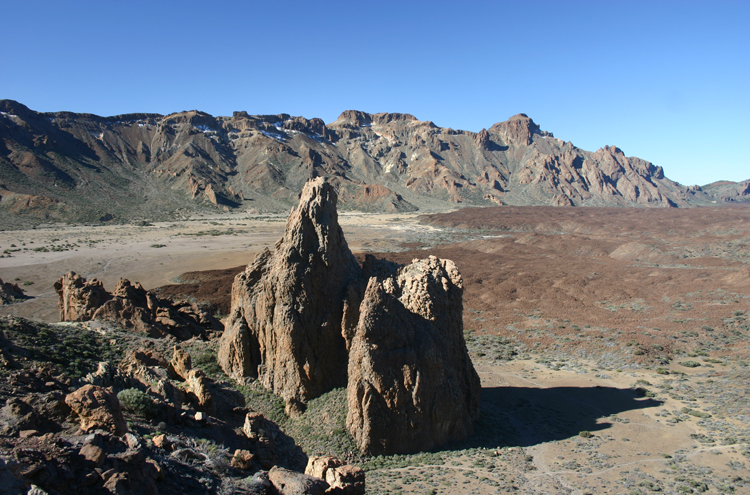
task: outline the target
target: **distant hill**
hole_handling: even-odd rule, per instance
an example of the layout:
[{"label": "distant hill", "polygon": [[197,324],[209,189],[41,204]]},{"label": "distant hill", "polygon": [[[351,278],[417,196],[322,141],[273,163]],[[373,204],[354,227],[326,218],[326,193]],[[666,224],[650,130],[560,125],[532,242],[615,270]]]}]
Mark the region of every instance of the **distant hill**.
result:
[{"label": "distant hill", "polygon": [[0,103],[0,204],[4,226],[24,221],[123,221],[175,218],[204,207],[262,212],[287,210],[295,202],[303,184],[312,177],[325,176],[338,189],[342,208],[369,211],[410,211],[445,208],[458,205],[653,206],[686,206],[714,201],[714,191],[727,198],[742,197],[720,188],[686,188],[666,178],[661,168],[639,158],[625,156],[621,150],[610,145],[590,153],[541,130],[527,115],[519,114],[478,133],[439,127],[408,114],[344,111],[335,122],[326,125],[321,119],[236,112],[230,117],[215,117],[197,110],[164,115],[144,113],[104,117],[66,112],[38,113],[11,99]]}]

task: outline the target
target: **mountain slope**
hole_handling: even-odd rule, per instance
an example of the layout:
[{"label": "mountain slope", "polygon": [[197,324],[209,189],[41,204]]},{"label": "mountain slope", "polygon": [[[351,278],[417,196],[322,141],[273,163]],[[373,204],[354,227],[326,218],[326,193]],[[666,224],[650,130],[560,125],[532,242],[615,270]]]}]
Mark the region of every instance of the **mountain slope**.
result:
[{"label": "mountain slope", "polygon": [[688,206],[688,199],[705,200],[706,193],[689,194],[685,188],[665,177],[661,168],[639,158],[627,157],[618,148],[608,146],[594,152],[584,151],[545,132],[523,113],[476,133],[440,127],[407,114],[344,111],[334,123],[285,115],[253,116],[237,111],[230,117],[215,117],[197,110],[166,115],[134,114],[106,117],[66,112],[38,113],[12,100],[1,100],[0,107],[0,208],[17,214],[48,219],[95,220],[108,213],[118,219],[159,218],[207,206],[262,211],[285,209],[295,201],[303,184],[312,177],[325,176],[338,188],[343,208],[384,211],[409,211],[460,204]]}]

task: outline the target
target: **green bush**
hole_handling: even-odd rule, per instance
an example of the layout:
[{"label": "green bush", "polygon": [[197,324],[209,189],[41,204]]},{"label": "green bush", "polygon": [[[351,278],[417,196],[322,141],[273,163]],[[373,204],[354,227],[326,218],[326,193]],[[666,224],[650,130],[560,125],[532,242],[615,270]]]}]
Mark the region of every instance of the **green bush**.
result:
[{"label": "green bush", "polygon": [[158,408],[151,397],[137,389],[131,388],[120,391],[117,396],[121,404],[125,409],[143,417],[150,418],[156,416],[158,412]]}]

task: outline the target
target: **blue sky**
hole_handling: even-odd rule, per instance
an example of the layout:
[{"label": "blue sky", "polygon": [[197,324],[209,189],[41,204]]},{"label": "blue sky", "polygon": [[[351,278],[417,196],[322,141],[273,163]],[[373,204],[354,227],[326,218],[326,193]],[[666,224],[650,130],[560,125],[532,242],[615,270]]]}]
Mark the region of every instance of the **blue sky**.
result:
[{"label": "blue sky", "polygon": [[664,167],[667,177],[685,184],[750,179],[750,123],[750,1],[559,1],[511,2],[381,1],[377,2],[227,1],[0,1],[3,17],[0,41],[0,97],[17,100],[38,111],[66,110],[107,115],[137,112],[168,113],[196,108],[218,116],[244,109],[252,114],[287,113],[332,122],[343,110],[406,112],[441,126],[477,131],[523,111],[546,130],[589,151],[609,144]]}]

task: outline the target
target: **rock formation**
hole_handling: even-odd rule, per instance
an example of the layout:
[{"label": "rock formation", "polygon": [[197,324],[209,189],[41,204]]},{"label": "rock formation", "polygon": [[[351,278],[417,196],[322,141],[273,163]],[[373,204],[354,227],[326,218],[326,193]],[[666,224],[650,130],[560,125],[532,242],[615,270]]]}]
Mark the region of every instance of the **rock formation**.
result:
[{"label": "rock formation", "polygon": [[359,310],[356,327],[347,331],[349,354],[348,377],[348,407],[347,426],[361,450],[374,455],[391,453],[424,451],[452,440],[463,439],[472,432],[472,423],[479,416],[480,381],[466,351],[462,322],[462,280],[454,262],[431,257],[402,267],[368,258],[365,268],[366,275],[370,275]]},{"label": "rock formation", "polygon": [[232,291],[232,306],[221,341],[218,361],[227,374],[239,380],[245,377],[257,378],[267,388],[275,392],[286,401],[288,411],[293,412],[309,400],[335,387],[346,385],[346,349],[341,333],[342,303],[347,287],[359,274],[360,269],[345,240],[339,224],[336,207],[337,195],[333,187],[321,178],[308,182],[303,189],[298,208],[291,211],[283,238],[276,244],[273,252],[265,250],[235,280]]},{"label": "rock formation", "polygon": [[112,296],[104,288],[102,283],[96,279],[89,281],[74,272],[69,272],[56,281],[54,286],[59,298],[60,321],[86,321],[92,319],[95,311]]},{"label": "rock formation", "polygon": [[132,284],[126,279],[120,280],[111,294],[106,291],[102,283],[95,279],[88,281],[73,271],[64,275],[54,283],[54,287],[59,297],[60,321],[77,321],[100,320],[116,322],[126,328],[154,337],[174,336],[181,340],[186,340],[195,336],[209,337],[221,330],[220,322],[194,304],[186,303],[173,303],[159,298],[151,292],[146,290],[138,283]]},{"label": "rock formation", "polygon": [[220,344],[218,361],[226,373],[238,380],[255,378],[286,401],[288,414],[299,412],[309,400],[333,388],[347,384],[349,407],[347,425],[362,451],[377,454],[422,450],[469,435],[479,410],[480,382],[468,356],[462,330],[462,281],[454,262],[431,257],[403,267],[369,257],[361,270],[349,250],[337,221],[335,190],[321,178],[306,183],[298,206],[290,215],[284,237],[276,244],[274,252],[266,250],[235,279],[232,292],[232,306]]}]

